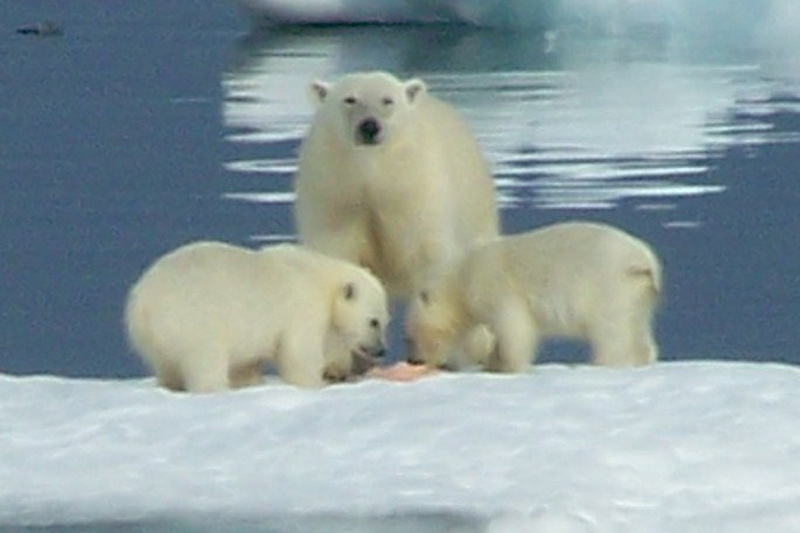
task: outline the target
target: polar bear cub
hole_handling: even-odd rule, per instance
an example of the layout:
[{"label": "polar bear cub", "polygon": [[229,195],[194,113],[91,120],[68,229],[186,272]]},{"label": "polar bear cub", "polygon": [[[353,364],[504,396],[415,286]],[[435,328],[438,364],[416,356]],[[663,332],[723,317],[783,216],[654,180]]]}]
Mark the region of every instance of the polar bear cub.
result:
[{"label": "polar bear cub", "polygon": [[645,365],[656,361],[657,349],[652,330],[652,321],[662,282],[660,262],[648,245],[618,229],[596,223],[573,222],[553,225],[531,232],[503,237],[476,247],[428,288],[419,292],[409,305],[406,328],[410,348],[409,361],[437,366],[446,364],[452,344],[476,324],[486,324],[495,337],[496,346],[468,354],[472,361],[490,370],[519,373],[527,370],[541,339],[550,336],[572,337],[588,341],[592,349],[592,359],[597,364],[615,366]]},{"label": "polar bear cub", "polygon": [[309,132],[302,143],[294,186],[296,194],[294,212],[300,242],[314,249],[367,267],[384,283],[392,296],[409,297],[420,281],[477,242],[497,236],[499,227],[494,187],[489,168],[471,131],[455,109],[445,102],[429,94],[425,83],[420,78],[403,81],[385,72],[351,73],[333,83],[313,82],[310,92],[317,109]]},{"label": "polar bear cub", "polygon": [[344,378],[349,374],[354,358],[377,356],[384,351],[384,332],[388,319],[386,294],[378,280],[363,268],[292,245],[271,246],[258,251],[217,242],[198,242],[181,247],[156,261],[133,286],[126,301],[125,320],[130,343],[155,374],[160,385],[170,389],[194,392],[208,392],[257,384],[263,379],[262,367],[265,362],[274,363],[281,378],[291,384],[314,387],[322,385],[326,379]]}]

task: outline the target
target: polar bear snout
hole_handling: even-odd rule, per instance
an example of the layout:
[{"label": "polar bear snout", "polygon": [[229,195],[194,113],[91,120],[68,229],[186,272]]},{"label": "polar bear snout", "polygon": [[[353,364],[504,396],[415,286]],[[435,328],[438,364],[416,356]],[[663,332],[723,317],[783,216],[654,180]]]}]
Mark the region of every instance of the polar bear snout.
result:
[{"label": "polar bear snout", "polygon": [[421,346],[413,336],[406,336],[404,340],[406,351],[406,362],[411,365],[420,366],[424,365],[435,368],[445,368],[445,356],[437,343]]},{"label": "polar bear snout", "polygon": [[383,129],[379,121],[372,117],[367,117],[358,123],[356,130],[356,143],[362,145],[376,145],[381,143],[383,139]]},{"label": "polar bear snout", "polygon": [[380,338],[368,344],[361,344],[358,349],[358,351],[373,358],[383,358],[386,354],[386,348],[383,340],[384,339]]},{"label": "polar bear snout", "polygon": [[359,344],[357,348],[352,351],[351,356],[352,356],[351,371],[352,375],[359,375],[363,374],[372,368],[378,366],[378,360],[383,358],[386,354],[386,349],[383,340],[378,340],[369,344]]}]

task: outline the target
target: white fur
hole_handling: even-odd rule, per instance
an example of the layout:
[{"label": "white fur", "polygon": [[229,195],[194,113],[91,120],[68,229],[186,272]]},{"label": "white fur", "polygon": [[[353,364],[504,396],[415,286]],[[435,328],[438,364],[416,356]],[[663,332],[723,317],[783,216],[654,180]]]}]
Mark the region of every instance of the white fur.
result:
[{"label": "white fur", "polygon": [[433,365],[445,364],[452,345],[476,324],[486,324],[495,338],[496,345],[491,352],[485,347],[467,353],[474,361],[494,370],[521,372],[527,369],[539,343],[544,337],[561,336],[583,339],[591,344],[594,363],[613,366],[644,365],[655,361],[658,355],[651,324],[661,285],[661,268],[655,255],[645,243],[615,228],[594,223],[575,222],[554,225],[535,231],[501,238],[477,247],[437,282],[411,301],[406,328],[416,350],[412,357]]},{"label": "white fur", "polygon": [[[318,108],[311,128],[301,147],[299,167],[295,182],[296,193],[295,216],[301,242],[324,253],[369,267],[394,296],[407,296],[428,276],[477,241],[495,237],[498,232],[495,192],[489,169],[469,128],[451,106],[429,94],[422,80],[401,81],[386,72],[351,74],[332,84],[317,81],[311,85],[310,93]],[[380,129],[370,144],[358,132],[365,121],[372,121]]]},{"label": "white fur", "polygon": [[305,386],[321,386],[325,375],[342,378],[351,370],[352,354],[380,350],[383,345],[383,332],[387,322],[386,295],[378,280],[362,268],[291,245],[273,246],[256,251],[216,242],[201,242],[184,246],[159,259],[145,272],[129,293],[125,319],[131,345],[155,373],[160,384],[170,389],[206,392],[257,384],[262,380],[262,365],[266,362],[276,363],[280,377],[289,383]]}]

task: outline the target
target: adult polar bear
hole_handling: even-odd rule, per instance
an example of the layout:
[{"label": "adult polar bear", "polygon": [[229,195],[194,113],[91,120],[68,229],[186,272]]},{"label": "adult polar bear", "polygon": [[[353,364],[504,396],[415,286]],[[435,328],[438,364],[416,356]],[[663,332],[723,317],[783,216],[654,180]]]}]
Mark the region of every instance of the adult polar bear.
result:
[{"label": "adult polar bear", "polygon": [[317,81],[310,85],[317,110],[310,131],[302,144],[295,184],[295,217],[300,240],[313,249],[369,268],[385,285],[392,296],[406,297],[434,272],[476,242],[497,236],[499,229],[494,187],[489,168],[470,129],[451,106],[429,94],[424,82],[418,79],[402,81],[385,72],[352,73],[332,84]]},{"label": "adult polar bear", "polygon": [[326,379],[343,379],[350,375],[354,358],[368,358],[383,351],[385,326],[388,320],[386,294],[378,280],[363,268],[292,245],[273,246],[257,251],[217,242],[200,242],[183,246],[159,259],[144,273],[130,291],[126,307],[125,320],[131,345],[156,374],[159,384],[169,389],[208,392],[257,384],[263,380],[262,365],[266,362],[275,362],[279,374],[286,382],[303,386],[321,386]]}]

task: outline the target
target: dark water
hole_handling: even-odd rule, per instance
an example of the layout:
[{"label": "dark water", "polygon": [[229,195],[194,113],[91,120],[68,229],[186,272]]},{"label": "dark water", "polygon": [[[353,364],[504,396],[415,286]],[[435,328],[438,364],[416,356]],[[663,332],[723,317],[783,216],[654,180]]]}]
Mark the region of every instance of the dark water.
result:
[{"label": "dark water", "polygon": [[111,523],[18,527],[12,526],[6,527],[0,526],[0,533],[191,533],[215,533],[225,531],[239,533],[397,533],[482,533],[486,531],[490,520],[480,517],[452,514],[446,512],[437,514],[401,514],[377,517],[340,516],[336,515],[311,516],[301,515],[251,519],[212,519],[200,521],[196,519],[185,519],[128,523]]},{"label": "dark water", "polygon": [[[332,79],[347,70],[378,68],[426,78],[433,90],[455,103],[470,119],[495,166],[505,228],[510,233],[576,217],[614,223],[652,243],[666,264],[666,298],[657,324],[663,359],[705,358],[800,362],[800,263],[797,168],[800,161],[800,70],[789,46],[764,40],[759,32],[686,33],[667,28],[633,26],[622,31],[480,32],[449,28],[355,28],[290,30],[249,36],[247,24],[228,0],[109,2],[5,1],[0,28],[0,237],[3,259],[0,265],[0,372],[103,376],[140,376],[144,370],[126,347],[120,321],[125,292],[148,263],[166,251],[195,239],[219,239],[247,245],[292,237],[290,179],[297,144],[310,118],[303,87],[312,78]],[[64,22],[64,36],[45,39],[15,34],[17,26],[50,18]],[[554,347],[546,358],[571,357],[573,348]]]}]

